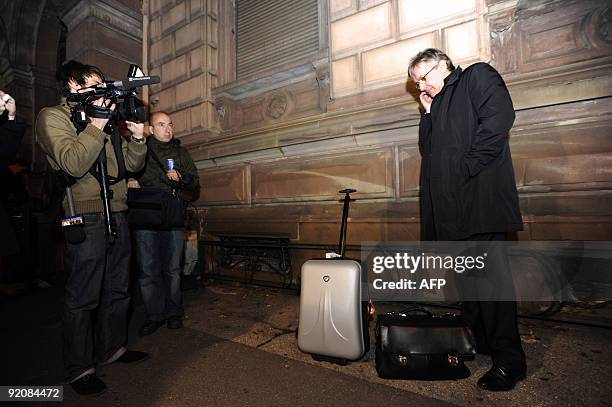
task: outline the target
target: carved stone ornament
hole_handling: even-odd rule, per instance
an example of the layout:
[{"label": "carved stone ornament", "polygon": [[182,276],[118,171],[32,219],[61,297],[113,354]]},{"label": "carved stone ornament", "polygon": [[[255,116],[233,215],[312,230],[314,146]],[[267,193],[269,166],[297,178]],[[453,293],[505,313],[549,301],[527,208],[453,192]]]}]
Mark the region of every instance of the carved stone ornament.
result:
[{"label": "carved stone ornament", "polygon": [[272,119],[278,119],[282,117],[286,113],[288,105],[288,100],[287,95],[283,94],[274,94],[268,101],[266,108],[266,116]]},{"label": "carved stone ornament", "polygon": [[215,104],[215,109],[219,118],[220,121],[224,119],[226,113],[226,109],[225,106],[222,101],[217,101]]}]

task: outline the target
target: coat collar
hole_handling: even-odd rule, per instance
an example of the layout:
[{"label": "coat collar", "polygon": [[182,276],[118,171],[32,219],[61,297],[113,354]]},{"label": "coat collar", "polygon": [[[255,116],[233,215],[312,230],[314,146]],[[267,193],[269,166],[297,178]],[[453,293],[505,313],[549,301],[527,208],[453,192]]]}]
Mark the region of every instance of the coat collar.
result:
[{"label": "coat collar", "polygon": [[462,72],[462,68],[461,67],[457,67],[445,78],[444,79],[444,84],[442,89],[439,94],[443,93],[451,86],[456,82],[458,81],[460,77]]},{"label": "coat collar", "polygon": [[434,99],[436,99],[441,95],[443,95],[446,90],[451,87],[454,83],[458,81],[461,76],[462,68],[459,66],[453,70],[445,79],[444,77],[444,86],[442,86],[442,90],[438,93]]},{"label": "coat collar", "polygon": [[180,140],[174,138],[168,142],[163,142],[158,140],[152,135],[147,138],[147,143],[151,147],[153,147],[157,149],[166,149],[171,148],[176,146],[180,146]]},{"label": "coat collar", "polygon": [[71,108],[76,106],[79,103],[73,102],[68,102],[66,97],[64,96],[63,95],[60,99],[60,105],[62,109],[69,112]]},{"label": "coat collar", "polygon": [[453,70],[444,80],[445,87],[451,85],[458,80],[462,72],[462,68],[458,66],[458,67]]}]

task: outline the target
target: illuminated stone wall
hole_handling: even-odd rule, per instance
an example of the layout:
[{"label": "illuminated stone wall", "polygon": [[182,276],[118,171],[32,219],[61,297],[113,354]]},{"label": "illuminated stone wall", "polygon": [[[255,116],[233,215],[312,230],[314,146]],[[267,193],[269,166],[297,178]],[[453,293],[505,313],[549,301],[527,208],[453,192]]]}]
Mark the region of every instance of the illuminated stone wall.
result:
[{"label": "illuminated stone wall", "polygon": [[[224,234],[262,234],[289,237],[292,242],[322,244],[332,247],[337,241],[341,211],[338,190],[349,187],[357,190],[351,210],[348,235],[350,245],[367,240],[419,240],[419,186],[420,156],[417,145],[419,114],[414,83],[407,81],[407,62],[417,51],[430,46],[442,48],[463,68],[479,60],[491,63],[505,76],[518,115],[510,138],[525,229],[518,237],[525,240],[570,239],[612,240],[612,135],[611,14],[608,2],[601,0],[578,2],[566,0],[519,1],[487,0],[429,1],[424,4],[401,0],[319,0],[319,49],[310,60],[295,60],[236,80],[234,2],[188,1],[151,2],[150,68],[163,77],[151,96],[155,110],[170,110],[180,135],[196,160],[203,185],[198,205],[206,240]],[[322,250],[292,250],[294,272],[308,258],[321,256]]]},{"label": "illuminated stone wall", "polygon": [[219,42],[219,32],[225,29],[219,27],[221,18],[229,19],[233,16],[226,11],[227,2],[216,0],[150,0],[148,12],[149,18],[149,74],[161,76],[161,83],[150,87],[150,101],[151,111],[165,111],[171,115],[176,137],[180,138],[184,146],[195,146],[208,140],[217,132],[218,125],[212,97],[211,90],[225,81],[224,73],[219,71],[220,58],[228,52],[219,52],[219,46],[225,46],[225,42]]},{"label": "illuminated stone wall", "polygon": [[216,139],[204,144],[199,152],[199,164],[206,187],[199,202],[206,216],[206,229],[211,232],[286,233],[299,242],[334,244],[341,210],[334,192],[347,186],[358,190],[351,214],[349,241],[356,244],[365,239],[419,239],[418,179],[420,160],[417,144],[419,114],[414,83],[407,82],[406,67],[412,54],[429,45],[443,48],[463,67],[480,60],[492,63],[506,79],[518,114],[510,139],[526,230],[518,235],[520,239],[612,239],[612,145],[610,141],[612,98],[610,12],[608,2],[460,0],[447,7],[433,0],[413,11],[408,1],[331,0],[322,4],[321,31],[323,48],[320,57],[307,64],[280,67],[276,73],[228,83],[213,90],[221,131]]}]

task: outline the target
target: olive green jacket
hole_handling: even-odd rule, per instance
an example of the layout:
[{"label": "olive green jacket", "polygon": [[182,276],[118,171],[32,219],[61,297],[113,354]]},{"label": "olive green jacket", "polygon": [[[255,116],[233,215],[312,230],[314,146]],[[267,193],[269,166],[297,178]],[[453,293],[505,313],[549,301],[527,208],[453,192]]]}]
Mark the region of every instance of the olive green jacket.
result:
[{"label": "olive green jacket", "polygon": [[[118,166],[110,136],[89,123],[79,135],[71,121],[69,107],[64,100],[59,106],[43,108],[38,115],[36,122],[36,137],[38,142],[47,155],[48,161],[53,169],[60,169],[76,179],[76,183],[72,187],[76,214],[91,213],[98,213],[103,211],[103,204],[100,195],[100,186],[98,181],[89,171],[95,163],[104,144],[104,138],[108,141],[105,145],[106,151],[108,176],[118,176]],[[126,141],[122,137],[122,148],[126,171],[137,172],[143,167],[147,149],[146,144]],[[113,193],[111,204],[112,212],[127,211],[126,197],[127,193],[127,185],[125,179],[110,186]],[[67,210],[67,199],[64,199],[64,209]]]},{"label": "olive green jacket", "polygon": [[[148,153],[144,170],[134,176],[139,182],[141,187],[156,188],[168,190],[177,190],[183,198],[192,201],[197,200],[199,193],[199,178],[196,167],[188,151],[184,148],[180,146],[180,141],[176,139],[166,142],[162,142],[158,140],[152,135],[147,138]],[[167,159],[174,159],[174,169],[178,171],[181,176],[181,182],[174,182],[167,177]],[[159,158],[159,164],[153,157],[151,151]]]}]

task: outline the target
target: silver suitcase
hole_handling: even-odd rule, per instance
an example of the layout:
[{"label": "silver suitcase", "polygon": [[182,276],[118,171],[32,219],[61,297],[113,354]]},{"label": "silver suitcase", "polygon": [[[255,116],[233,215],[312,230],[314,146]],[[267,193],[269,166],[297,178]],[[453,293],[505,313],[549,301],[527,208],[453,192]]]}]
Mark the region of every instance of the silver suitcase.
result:
[{"label": "silver suitcase", "polygon": [[339,249],[340,259],[318,260],[309,260],[304,263],[301,270],[301,286],[298,334],[298,346],[301,351],[312,354],[313,358],[342,364],[362,358],[369,349],[369,312],[368,305],[362,297],[361,283],[362,279],[362,269],[360,263],[354,260],[344,259],[344,245],[346,233],[346,220],[348,213],[349,194],[353,190],[342,190],[346,193]]},{"label": "silver suitcase", "polygon": [[312,354],[317,358],[321,356],[349,360],[359,360],[366,352],[366,341],[364,337],[363,312],[361,293],[361,267],[359,263],[353,260],[309,260],[303,264],[302,270],[299,323],[298,332],[298,346],[301,351]]}]

